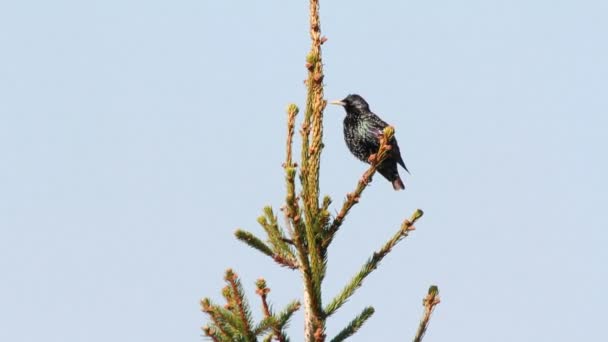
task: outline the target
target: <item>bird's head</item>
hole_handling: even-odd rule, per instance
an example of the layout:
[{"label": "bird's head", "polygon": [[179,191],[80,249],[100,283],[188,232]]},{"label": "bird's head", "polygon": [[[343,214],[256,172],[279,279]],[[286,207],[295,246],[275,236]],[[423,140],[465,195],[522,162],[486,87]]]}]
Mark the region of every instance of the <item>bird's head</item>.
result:
[{"label": "bird's head", "polygon": [[369,112],[369,106],[367,102],[360,96],[356,94],[351,94],[344,98],[345,99],[330,102],[329,103],[343,106],[348,114],[360,114],[365,112]]}]

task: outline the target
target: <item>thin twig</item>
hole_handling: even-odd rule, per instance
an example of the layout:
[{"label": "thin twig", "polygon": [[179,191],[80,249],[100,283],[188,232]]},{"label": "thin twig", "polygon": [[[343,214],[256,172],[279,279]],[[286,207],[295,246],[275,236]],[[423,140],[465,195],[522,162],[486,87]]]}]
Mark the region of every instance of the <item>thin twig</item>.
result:
[{"label": "thin twig", "polygon": [[248,309],[245,302],[244,295],[242,292],[239,281],[236,274],[231,270],[227,270],[225,277],[225,279],[229,284],[233,294],[235,303],[237,307],[235,309],[238,313],[240,317],[244,327],[247,336],[252,336],[252,327],[250,326]]},{"label": "thin twig", "polygon": [[[264,316],[265,318],[269,318],[273,315],[268,304],[267,299],[267,295],[270,291],[270,288],[267,287],[264,279],[260,278],[256,283],[257,288],[256,292],[261,298]],[[279,342],[285,342],[286,340],[284,335],[276,324],[272,324],[272,330],[274,335]]]},{"label": "thin twig", "polygon": [[287,131],[286,152],[286,160],[284,166],[285,168],[289,167],[293,167],[292,157],[292,153],[293,139],[295,128],[295,119],[300,109],[294,104],[290,104],[287,109],[288,117],[287,125],[288,127]]},{"label": "thin twig", "polygon": [[422,339],[427,329],[429,322],[431,316],[436,306],[440,303],[439,290],[436,286],[432,285],[429,289],[427,296],[423,300],[423,304],[425,311],[421,320],[415,337],[413,341],[418,342],[422,341]]},{"label": "thin twig", "polygon": [[224,328],[225,325],[221,322],[216,311],[214,306],[208,298],[205,298],[200,301],[201,306],[201,310],[205,313],[209,315],[213,323],[213,327],[207,326],[203,327],[203,330],[207,336],[212,337],[212,334],[215,342],[215,338],[216,340],[219,331],[220,336],[228,338],[230,335]]},{"label": "thin twig", "polygon": [[347,194],[345,202],[343,204],[341,209],[329,228],[326,232],[322,247],[325,249],[329,246],[351,208],[358,202],[361,195],[371,181],[372,177],[376,172],[378,167],[388,156],[388,151],[390,151],[390,140],[394,133],[394,129],[390,126],[388,126],[380,137],[380,146],[378,152],[374,155],[370,156],[370,167],[365,172],[359,181],[354,192]]},{"label": "thin twig", "polygon": [[324,311],[326,316],[329,316],[336,312],[354,293],[362,284],[363,280],[377,268],[379,264],[398,242],[408,236],[411,231],[415,230],[414,224],[423,214],[421,210],[418,209],[409,220],[407,219],[402,223],[400,229],[394,234],[392,238],[383,245],[382,248],[373,254],[362,267],[361,269],[334,299],[327,306]]},{"label": "thin twig", "polygon": [[339,333],[329,342],[342,342],[356,333],[368,319],[372,316],[375,311],[373,307],[367,307],[356,317]]},{"label": "thin twig", "polygon": [[287,255],[282,255],[274,251],[258,238],[256,236],[249,232],[241,230],[237,230],[235,233],[236,238],[251,247],[272,258],[276,262],[280,265],[292,269],[297,269],[298,265],[297,261],[293,258]]},{"label": "thin twig", "polygon": [[210,338],[214,342],[218,342],[220,341],[215,332],[212,328],[208,326],[204,326],[202,329],[206,336]]}]

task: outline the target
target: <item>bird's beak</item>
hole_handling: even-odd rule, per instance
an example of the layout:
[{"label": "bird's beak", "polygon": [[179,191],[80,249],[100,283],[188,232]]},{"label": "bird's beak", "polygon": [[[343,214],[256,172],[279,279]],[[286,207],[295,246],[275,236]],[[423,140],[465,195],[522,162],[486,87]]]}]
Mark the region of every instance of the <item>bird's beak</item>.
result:
[{"label": "bird's beak", "polygon": [[345,106],[345,103],[340,100],[334,100],[336,101],[331,101],[330,104],[338,105],[343,106]]}]

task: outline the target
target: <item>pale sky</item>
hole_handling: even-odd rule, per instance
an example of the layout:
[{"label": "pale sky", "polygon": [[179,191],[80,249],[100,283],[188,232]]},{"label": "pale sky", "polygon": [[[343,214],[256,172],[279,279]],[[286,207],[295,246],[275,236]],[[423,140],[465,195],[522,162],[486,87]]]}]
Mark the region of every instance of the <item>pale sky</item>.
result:
[{"label": "pale sky", "polygon": [[[265,204],[280,208],[284,194],[283,163],[286,104],[304,105],[305,56],[308,50],[307,1],[5,1],[0,6],[0,322],[1,342],[202,341],[200,328],[206,321],[197,301],[206,295],[219,302],[224,269],[231,267],[241,276],[257,318],[261,317],[253,282],[263,275],[271,288],[270,299],[278,309],[302,295],[299,274],[274,265],[268,258],[236,241],[232,233],[238,227],[262,234],[255,222]],[[330,338],[366,306],[373,305],[377,312],[351,341],[407,341],[412,339],[422,312],[421,301],[430,283],[440,286],[442,300],[433,317],[425,341],[608,341],[604,325],[608,303],[608,226],[605,219],[608,165],[606,154],[608,123],[608,2],[585,0],[438,1],[322,1],[322,30],[329,40],[324,46],[326,97],[333,100],[355,92],[368,99],[372,110],[393,125],[411,176],[405,176],[406,191],[396,192],[378,176],[352,212],[331,248],[323,298],[328,302],[417,207],[426,211],[415,232],[391,253],[352,299],[327,322]],[[342,137],[343,109],[331,106],[325,113],[325,146],[322,163],[322,193],[332,195],[335,211],[367,167],[348,153]],[[290,330],[293,341],[302,341],[302,313],[295,315]]]}]

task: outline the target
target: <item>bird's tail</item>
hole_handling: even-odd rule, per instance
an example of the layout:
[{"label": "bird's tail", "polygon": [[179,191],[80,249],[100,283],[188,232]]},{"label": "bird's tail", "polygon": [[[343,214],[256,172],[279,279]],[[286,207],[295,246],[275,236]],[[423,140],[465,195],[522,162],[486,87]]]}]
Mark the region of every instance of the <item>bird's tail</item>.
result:
[{"label": "bird's tail", "polygon": [[396,190],[396,191],[405,189],[404,183],[402,181],[398,175],[397,177],[392,183],[394,190]]}]

